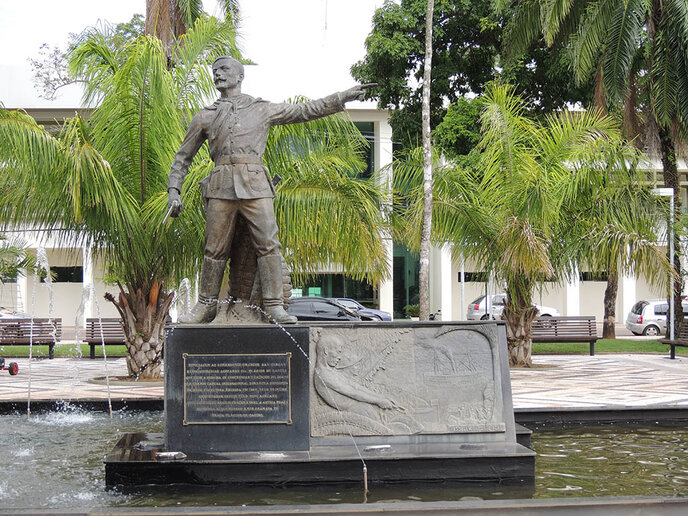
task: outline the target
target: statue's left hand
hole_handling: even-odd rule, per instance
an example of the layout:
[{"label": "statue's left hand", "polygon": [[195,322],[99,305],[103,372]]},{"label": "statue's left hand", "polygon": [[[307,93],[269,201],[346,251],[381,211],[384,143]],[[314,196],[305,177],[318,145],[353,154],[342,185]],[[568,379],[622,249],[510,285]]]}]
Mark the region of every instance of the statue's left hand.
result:
[{"label": "statue's left hand", "polygon": [[177,189],[172,187],[168,189],[168,212],[171,217],[176,217],[180,214],[183,209],[183,205],[181,199],[180,193]]},{"label": "statue's left hand", "polygon": [[377,83],[364,83],[366,84],[357,85],[342,92],[344,98],[344,102],[355,100],[363,100],[365,96],[365,90],[377,86]]}]

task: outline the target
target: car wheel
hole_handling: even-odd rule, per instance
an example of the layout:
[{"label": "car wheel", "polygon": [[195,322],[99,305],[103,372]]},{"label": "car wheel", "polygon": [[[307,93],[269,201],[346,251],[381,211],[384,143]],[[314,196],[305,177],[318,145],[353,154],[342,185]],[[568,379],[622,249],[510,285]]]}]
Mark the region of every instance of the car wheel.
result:
[{"label": "car wheel", "polygon": [[658,327],[654,325],[649,325],[645,329],[644,328],[643,335],[648,336],[657,336],[661,333]]},{"label": "car wheel", "polygon": [[487,314],[483,315],[480,319],[481,320],[488,320],[489,318]]},{"label": "car wheel", "polygon": [[11,362],[9,365],[9,374],[12,375],[17,375],[18,373],[18,364],[15,362]]}]

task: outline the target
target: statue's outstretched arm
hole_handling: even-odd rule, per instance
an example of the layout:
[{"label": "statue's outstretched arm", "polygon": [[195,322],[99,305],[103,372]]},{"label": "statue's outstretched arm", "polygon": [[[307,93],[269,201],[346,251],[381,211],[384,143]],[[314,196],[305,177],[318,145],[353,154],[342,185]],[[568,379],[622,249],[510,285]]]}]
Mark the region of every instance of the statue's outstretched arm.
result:
[{"label": "statue's outstretched arm", "polygon": [[365,90],[376,85],[374,82],[368,84],[358,85],[343,91],[315,100],[295,104],[285,103],[273,103],[269,104],[269,120],[271,125],[282,125],[296,123],[307,122],[345,110],[345,102],[356,100],[362,100],[365,94]]}]

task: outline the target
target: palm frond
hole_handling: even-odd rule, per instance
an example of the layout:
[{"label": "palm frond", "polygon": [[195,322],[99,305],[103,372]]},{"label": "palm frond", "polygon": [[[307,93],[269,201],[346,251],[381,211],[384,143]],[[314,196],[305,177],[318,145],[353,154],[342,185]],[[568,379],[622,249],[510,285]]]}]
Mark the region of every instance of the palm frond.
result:
[{"label": "palm frond", "polygon": [[282,178],[278,185],[275,208],[281,241],[286,250],[285,255],[297,277],[307,276],[329,264],[339,264],[348,276],[377,283],[389,274],[380,233],[386,226],[381,200],[384,192],[375,177],[368,180],[353,179],[363,168],[361,153],[366,143],[358,130],[346,117],[333,116],[302,124],[272,127],[264,159],[270,171]]},{"label": "palm frond", "polygon": [[108,94],[92,116],[94,143],[112,166],[117,169],[128,189],[143,205],[150,190],[154,191],[165,187],[176,140],[183,131],[175,103],[177,91],[171,74],[167,69],[165,56],[159,39],[147,36],[140,38],[131,46],[128,59],[107,84]]},{"label": "palm frond", "polygon": [[119,68],[125,53],[115,43],[113,26],[104,23],[101,27],[90,28],[81,33],[72,47],[68,55],[68,67],[70,75],[84,84],[84,102],[88,105],[97,103],[106,93],[106,85]]},{"label": "palm frond", "polygon": [[202,0],[174,0],[174,5],[176,10],[179,14],[186,28],[192,27],[195,22],[200,18],[203,12],[203,4]]},{"label": "palm frond", "polygon": [[505,28],[502,47],[504,55],[508,61],[517,58],[525,52],[533,42],[537,40],[541,33],[542,25],[540,4],[540,0],[527,0],[517,5],[512,19]]},{"label": "palm frond", "polygon": [[593,75],[607,38],[608,29],[619,0],[598,0],[590,3],[582,17],[578,30],[572,38],[571,50],[572,54],[573,69],[578,83],[584,83]]},{"label": "palm frond", "polygon": [[236,30],[234,25],[230,23],[223,23],[212,17],[203,17],[198,19],[184,35],[179,38],[176,50],[174,54],[175,66],[172,70],[178,90],[178,96],[177,105],[189,113],[197,112],[201,105],[216,94],[209,66],[216,58],[222,55],[230,55],[241,60],[241,55],[236,45]]},{"label": "palm frond", "polygon": [[240,6],[238,0],[218,0],[218,2],[225,15],[226,21],[230,22],[230,21],[236,25],[238,21],[240,13]]},{"label": "palm frond", "polygon": [[688,67],[686,55],[688,51],[688,4],[683,0],[670,0],[666,2],[656,29],[650,73],[650,83],[654,113],[658,122],[665,127],[669,127],[678,120],[681,128],[685,132],[688,127],[685,123],[688,119],[688,99],[684,96],[688,89],[688,79],[685,74]]},{"label": "palm frond", "polygon": [[552,45],[561,28],[577,0],[541,0],[541,17],[542,31],[545,41],[548,45]]},{"label": "palm frond", "polygon": [[606,47],[602,64],[603,82],[608,96],[613,102],[620,101],[627,90],[629,74],[635,54],[640,46],[640,40],[641,32],[647,18],[648,0],[621,0],[618,5],[613,15],[612,21],[608,29]]}]

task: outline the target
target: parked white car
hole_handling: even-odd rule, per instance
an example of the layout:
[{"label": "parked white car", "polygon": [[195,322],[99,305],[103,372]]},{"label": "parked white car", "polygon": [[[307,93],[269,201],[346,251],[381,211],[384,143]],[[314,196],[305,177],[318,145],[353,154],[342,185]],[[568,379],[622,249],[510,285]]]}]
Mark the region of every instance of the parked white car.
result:
[{"label": "parked white car", "polygon": [[[481,296],[468,305],[467,316],[467,320],[488,320],[486,305],[486,296]],[[490,309],[490,314],[492,319],[501,319],[505,304],[507,295],[503,293],[501,294],[495,294],[491,296]],[[552,317],[561,315],[559,311],[555,308],[535,304],[538,311],[538,316],[543,317]]]},{"label": "parked white car", "polygon": [[28,318],[28,315],[21,312],[17,312],[10,308],[0,307],[0,319],[11,318]]},{"label": "parked white car", "polygon": [[[628,314],[625,325],[630,331],[636,335],[658,336],[666,333],[668,307],[668,303],[667,299],[654,299],[650,300],[641,300],[636,303]],[[688,313],[688,302],[684,301],[682,304],[684,315]]]}]

